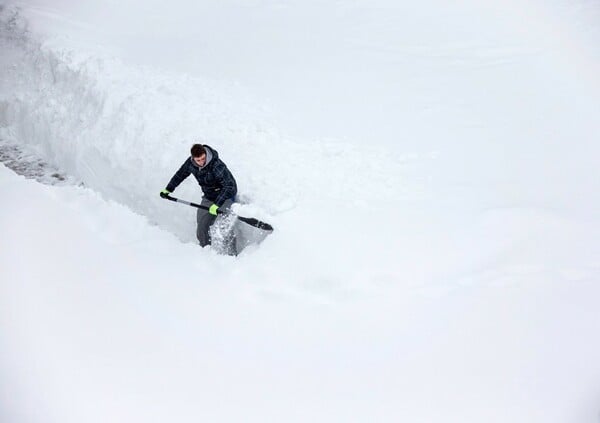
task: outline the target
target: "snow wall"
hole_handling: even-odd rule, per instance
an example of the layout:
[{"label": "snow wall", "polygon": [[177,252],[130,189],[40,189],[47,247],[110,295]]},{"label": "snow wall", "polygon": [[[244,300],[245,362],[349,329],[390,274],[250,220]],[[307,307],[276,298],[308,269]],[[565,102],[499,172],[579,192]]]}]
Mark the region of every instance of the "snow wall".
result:
[{"label": "snow wall", "polygon": [[[398,193],[394,188],[404,164],[413,160],[414,156],[391,156],[384,152],[370,151],[368,160],[363,159],[357,147],[326,140],[293,140],[269,124],[267,109],[234,84],[129,67],[115,59],[95,53],[66,50],[51,41],[41,43],[28,31],[26,22],[15,7],[3,7],[1,11],[0,42],[2,46],[2,97],[0,101],[0,136],[6,140],[18,140],[54,165],[110,199],[124,204],[187,241],[193,240],[193,211],[166,204],[157,195],[189,153],[190,146],[197,141],[215,147],[238,180],[240,202],[251,204],[241,209],[261,219],[273,221],[280,212],[294,208],[300,196],[313,203],[338,201],[350,207],[366,203],[370,199],[360,190],[361,178],[353,169],[359,165],[369,177],[378,197],[389,197]],[[190,177],[176,192],[179,197],[196,202],[201,194]],[[345,165],[331,167],[331,160]]]}]

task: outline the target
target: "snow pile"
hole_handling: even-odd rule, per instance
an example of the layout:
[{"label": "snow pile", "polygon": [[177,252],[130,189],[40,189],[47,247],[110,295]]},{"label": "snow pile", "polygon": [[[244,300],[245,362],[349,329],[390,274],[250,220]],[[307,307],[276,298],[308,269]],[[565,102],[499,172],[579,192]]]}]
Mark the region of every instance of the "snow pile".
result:
[{"label": "snow pile", "polygon": [[[3,18],[3,49],[11,53],[4,62],[4,84],[11,89],[3,90],[2,108],[3,138],[17,140],[35,148],[48,161],[83,181],[88,186],[148,216],[155,222],[175,232],[184,240],[189,240],[190,227],[181,223],[190,219],[185,211],[167,213],[157,194],[188,154],[193,142],[204,142],[216,148],[239,180],[241,201],[262,205],[271,216],[293,207],[301,196],[309,197],[315,202],[337,200],[353,204],[393,196],[402,174],[400,166],[411,158],[405,157],[387,157],[384,152],[372,152],[365,161],[362,150],[351,146],[325,142],[294,142],[260,120],[262,115],[255,107],[240,102],[240,94],[209,80],[151,72],[126,66],[114,59],[86,55],[80,52],[66,51],[31,40],[18,14]],[[358,167],[368,174],[373,192],[364,192],[354,171]],[[179,195],[192,199],[199,194],[192,181],[187,181]],[[338,165],[331,167],[332,158]],[[7,22],[17,23],[10,28]]]},{"label": "snow pile", "polygon": [[[142,11],[134,0],[120,2],[113,20],[91,2],[53,5],[37,0],[23,9],[29,17],[43,17],[57,26],[48,34],[31,24],[13,6],[0,6],[0,150],[40,159],[69,176],[61,186],[47,186],[22,178],[0,165],[0,323],[0,420],[11,422],[307,421],[592,422],[596,417],[600,381],[597,298],[600,275],[600,222],[596,170],[599,99],[587,49],[575,52],[556,42],[567,26],[545,26],[550,22],[579,22],[569,2],[556,1],[546,8],[566,16],[514,27],[515,22],[532,16],[531,9],[486,7],[468,1],[450,5],[434,0],[424,5],[386,1],[325,4],[271,1],[202,3],[149,4]],[[276,230],[259,248],[250,248],[235,259],[195,245],[194,210],[157,197],[196,140],[214,146],[237,178],[242,202],[237,211],[272,223]],[[197,202],[201,193],[190,178],[175,195]],[[196,61],[186,59],[185,37],[203,40]],[[149,57],[171,58],[159,70]],[[113,57],[115,44],[123,48],[122,58]],[[262,95],[272,97],[270,106],[261,105]],[[311,37],[298,28],[314,27]],[[236,32],[220,28],[226,20]],[[72,30],[79,43],[64,35]],[[479,30],[483,41],[472,43]]]},{"label": "snow pile", "polygon": [[[7,86],[2,103],[3,138],[14,139],[33,147],[50,162],[82,180],[88,186],[162,222],[169,216],[158,211],[157,191],[164,187],[177,166],[188,154],[191,143],[204,139],[219,143],[223,135],[232,136],[248,149],[248,133],[262,133],[256,126],[247,126],[225,97],[227,90],[216,91],[205,82],[183,77],[176,79],[126,67],[116,60],[87,56],[83,53],[49,49],[30,39],[17,14],[12,19],[10,15],[2,20],[3,50],[11,53],[5,57],[3,83]],[[176,229],[176,221],[182,217],[171,213],[171,228]],[[232,145],[231,149],[237,150],[240,145]],[[258,194],[258,200],[265,200]]]},{"label": "snow pile", "polygon": [[[507,258],[468,278],[455,275],[428,290],[387,289],[384,296],[366,292],[354,296],[323,279],[324,269],[315,262],[299,271],[266,245],[270,257],[239,257],[234,267],[230,257],[199,253],[196,245],[182,243],[169,233],[148,225],[145,219],[87,189],[75,187],[49,187],[25,180],[0,166],[0,196],[12,199],[0,208],[0,244],[2,347],[0,366],[0,419],[7,422],[75,422],[248,421],[437,421],[594,422],[596,411],[599,345],[592,335],[598,332],[596,268],[586,273],[573,269],[561,277],[547,267],[545,274]],[[304,290],[292,289],[293,272],[302,274]],[[490,216],[480,230],[496,223],[501,216]]]}]

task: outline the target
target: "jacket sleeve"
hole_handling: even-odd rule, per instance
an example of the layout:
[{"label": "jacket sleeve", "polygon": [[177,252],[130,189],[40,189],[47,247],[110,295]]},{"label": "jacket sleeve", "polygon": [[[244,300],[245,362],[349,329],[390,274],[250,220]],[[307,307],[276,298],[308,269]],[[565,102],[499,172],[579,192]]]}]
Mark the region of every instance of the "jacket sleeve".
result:
[{"label": "jacket sleeve", "polygon": [[171,179],[166,188],[169,192],[173,192],[191,173],[189,159],[187,159]]},{"label": "jacket sleeve", "polygon": [[233,200],[237,193],[237,185],[235,180],[233,176],[226,166],[223,164],[216,173],[217,180],[221,186],[221,189],[218,196],[214,202],[218,207],[222,206],[225,201],[229,199]]}]

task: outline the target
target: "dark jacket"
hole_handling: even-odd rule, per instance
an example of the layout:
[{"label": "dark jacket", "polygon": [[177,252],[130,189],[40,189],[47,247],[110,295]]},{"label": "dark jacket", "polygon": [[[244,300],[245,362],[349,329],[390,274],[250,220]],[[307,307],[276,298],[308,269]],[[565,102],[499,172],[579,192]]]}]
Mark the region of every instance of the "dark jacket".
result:
[{"label": "dark jacket", "polygon": [[201,168],[189,157],[171,179],[166,188],[168,191],[172,192],[192,173],[202,188],[204,196],[207,200],[212,201],[218,206],[222,206],[225,201],[229,199],[233,200],[237,193],[237,185],[233,176],[224,163],[219,159],[217,151],[206,145],[203,146],[207,151],[207,163]]}]

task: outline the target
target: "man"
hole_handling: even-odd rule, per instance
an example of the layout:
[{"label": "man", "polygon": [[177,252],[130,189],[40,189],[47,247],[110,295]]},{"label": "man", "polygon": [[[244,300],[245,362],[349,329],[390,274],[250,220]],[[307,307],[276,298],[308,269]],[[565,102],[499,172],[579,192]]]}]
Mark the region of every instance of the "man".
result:
[{"label": "man", "polygon": [[[228,210],[232,204],[237,193],[237,185],[233,176],[224,163],[219,158],[217,151],[206,145],[194,144],[191,149],[191,155],[174,175],[171,179],[166,188],[161,191],[160,196],[165,197],[172,192],[192,173],[202,188],[203,194],[201,205],[209,208],[208,210],[198,209],[197,214],[197,238],[202,247],[211,244],[209,230],[215,221],[219,210],[224,211]],[[235,245],[234,239],[228,249]]]}]

